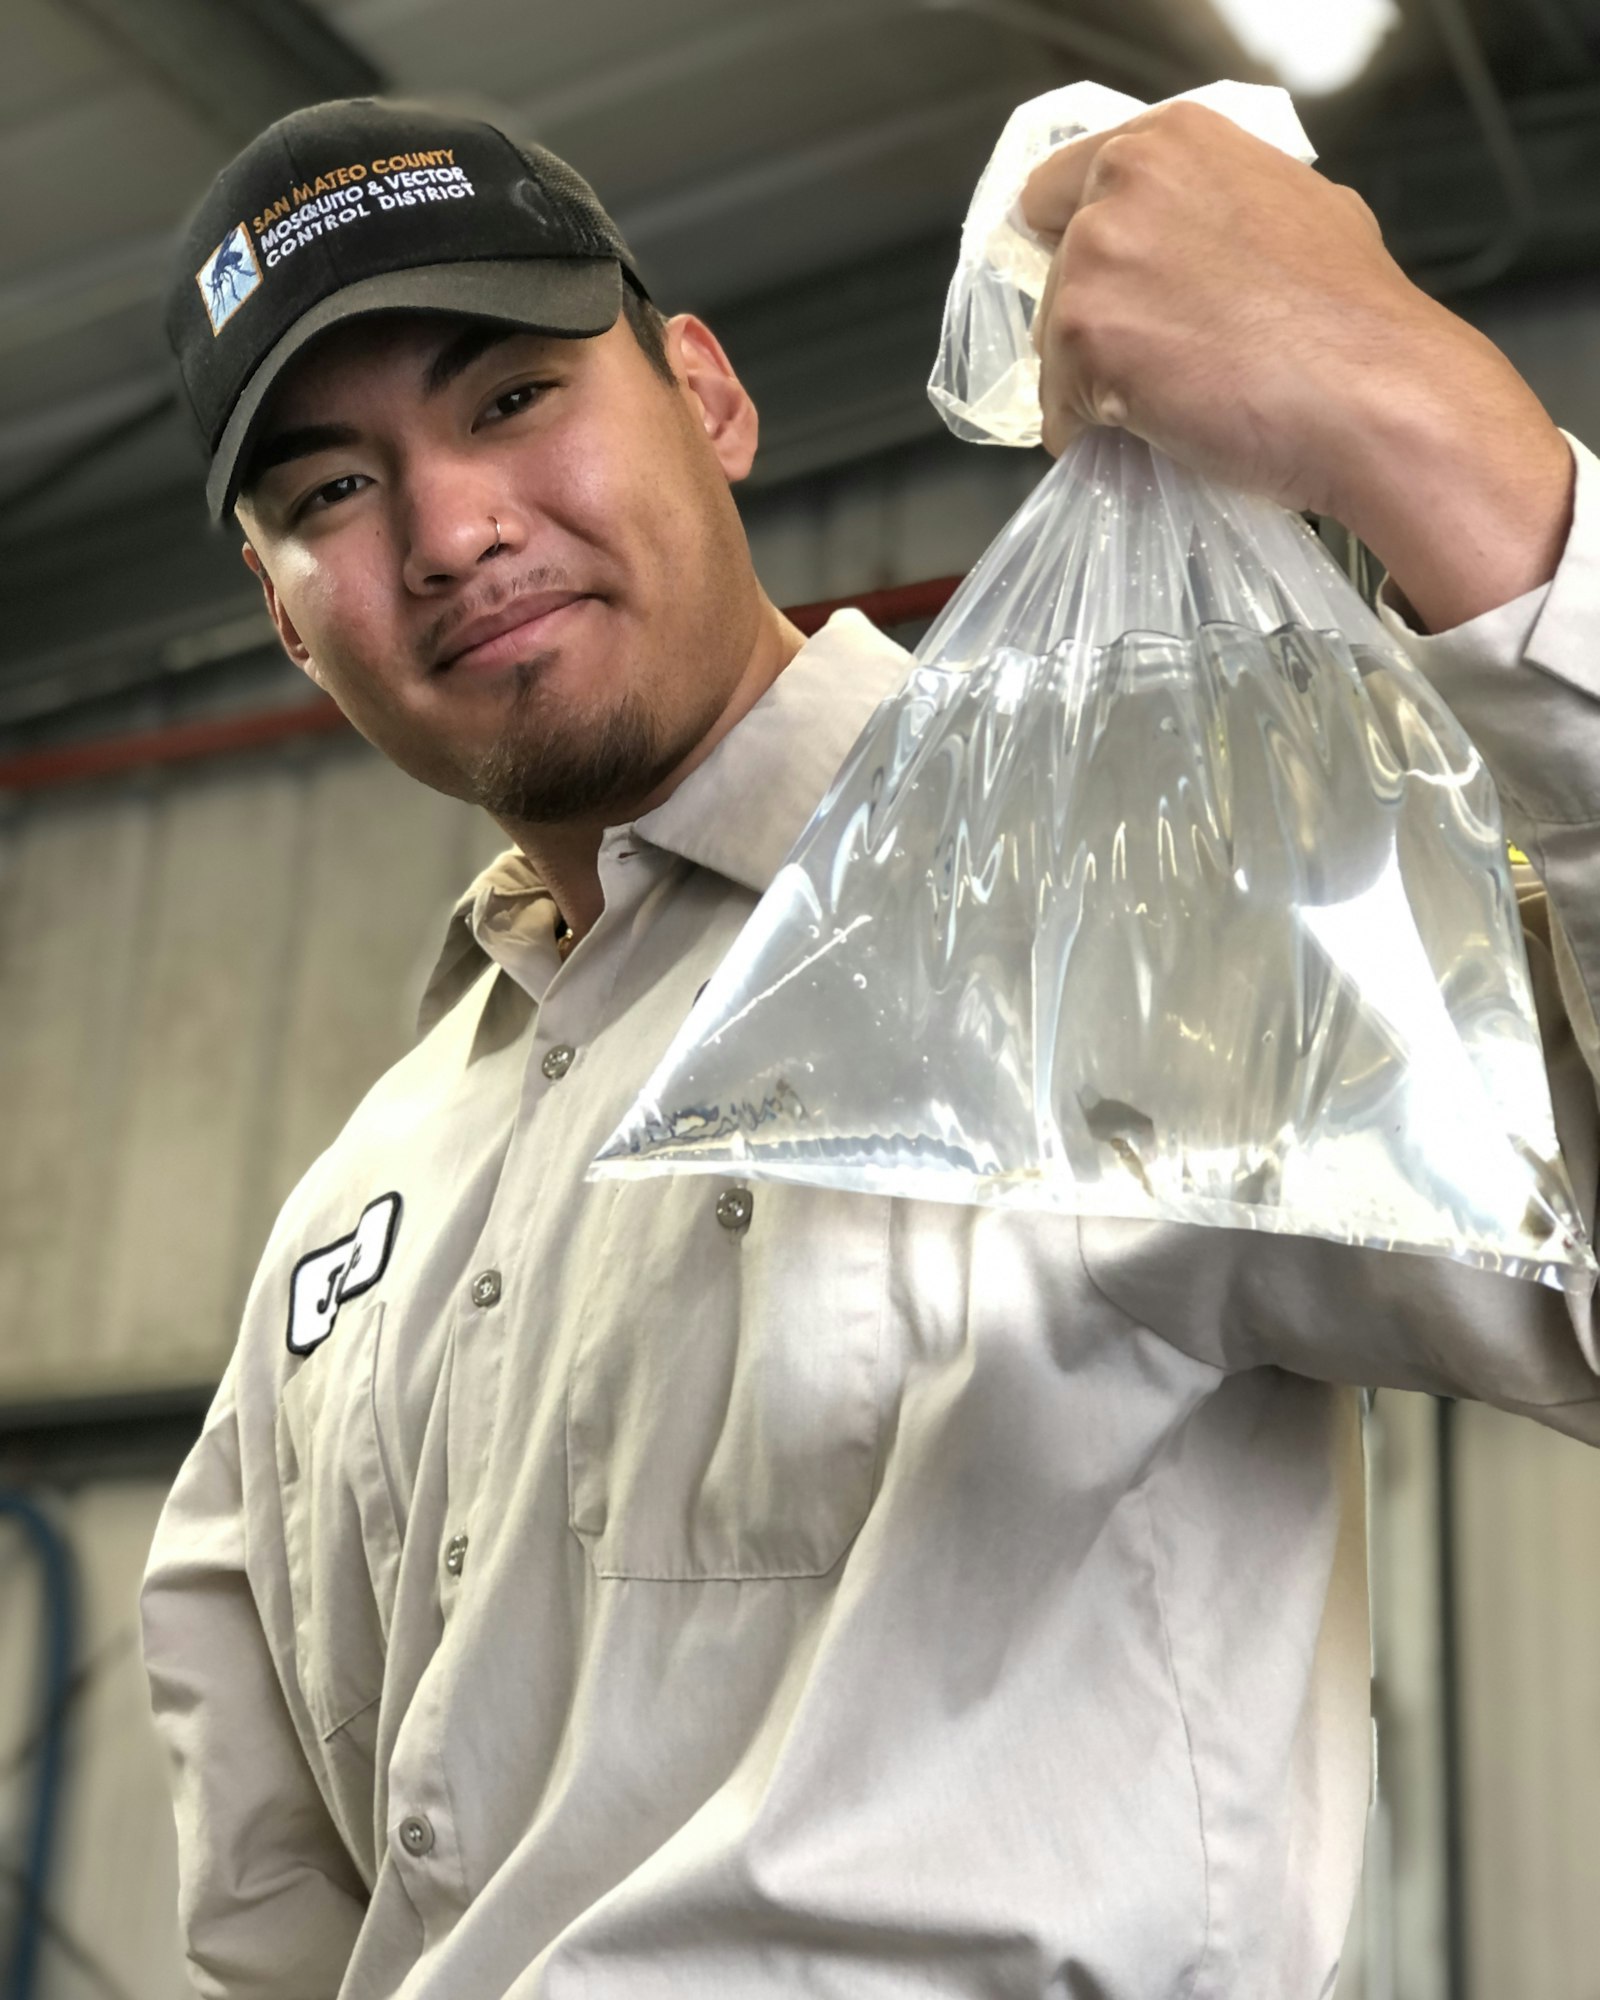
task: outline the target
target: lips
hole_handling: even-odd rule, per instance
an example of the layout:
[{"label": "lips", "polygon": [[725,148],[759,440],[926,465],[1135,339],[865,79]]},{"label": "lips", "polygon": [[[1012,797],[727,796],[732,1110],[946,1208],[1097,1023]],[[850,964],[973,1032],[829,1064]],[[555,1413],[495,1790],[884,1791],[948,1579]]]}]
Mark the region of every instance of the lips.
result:
[{"label": "lips", "polygon": [[523,595],[457,629],[439,650],[432,671],[463,670],[490,671],[525,657],[528,647],[547,643],[582,606],[593,601],[586,593],[568,591],[544,591]]}]

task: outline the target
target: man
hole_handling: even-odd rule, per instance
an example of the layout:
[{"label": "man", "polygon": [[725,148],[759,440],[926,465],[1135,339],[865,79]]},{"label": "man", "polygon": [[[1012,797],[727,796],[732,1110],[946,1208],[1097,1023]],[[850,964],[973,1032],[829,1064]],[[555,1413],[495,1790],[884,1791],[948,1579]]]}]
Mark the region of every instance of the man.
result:
[{"label": "man", "polygon": [[[411,108],[342,103],[285,120],[226,172],[195,221],[170,323],[212,457],[212,505],[235,512],[285,648],[385,753],[425,782],[485,806],[514,843],[457,909],[415,1051],[379,1082],[290,1200],[267,1248],[234,1359],[157,1535],[144,1602],[156,1711],[176,1756],[185,1935],[206,1995],[606,1996],[1298,1996],[1330,1991],[1359,1866],[1368,1784],[1367,1650],[1358,1394],[1362,1382],[1470,1393],[1600,1439],[1590,1302],[1443,1263],[1285,1238],[1037,1217],[704,1178],[588,1185],[582,1176],[744,921],[905,656],[851,614],[805,644],[758,589],[728,492],[754,454],[756,414],[714,337],[693,317],[654,321],[617,235],[571,171],[482,127]],[[1592,1210],[1600,934],[1581,882],[1600,820],[1600,742],[1588,652],[1600,580],[1597,474],[1492,348],[1405,282],[1355,199],[1193,107],[1157,112],[1046,163],[1025,202],[1061,243],[1040,333],[1051,444],[1088,419],[1124,421],[1226,477],[1341,514],[1392,568],[1393,622],[1495,762],[1514,833],[1544,876],[1529,938],[1569,1168]]]}]

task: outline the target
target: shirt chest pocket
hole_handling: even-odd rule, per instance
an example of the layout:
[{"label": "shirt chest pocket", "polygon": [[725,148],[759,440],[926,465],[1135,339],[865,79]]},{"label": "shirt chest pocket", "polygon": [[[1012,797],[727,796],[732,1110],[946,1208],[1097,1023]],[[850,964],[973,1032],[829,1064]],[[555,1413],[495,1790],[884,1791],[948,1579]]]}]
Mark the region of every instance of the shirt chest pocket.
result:
[{"label": "shirt chest pocket", "polygon": [[595,1209],[590,1283],[568,1385],[567,1436],[570,1524],[603,1577],[666,1580],[759,1579],[823,1575],[837,1564],[865,1519],[874,1492],[884,1399],[880,1353],[887,1293],[889,1205],[886,1199],[781,1185],[739,1189],[716,1179],[692,1177],[621,1184]]},{"label": "shirt chest pocket", "polygon": [[381,1693],[400,1549],[396,1510],[381,1451],[374,1405],[374,1385],[384,1314],[382,1302],[360,1299],[341,1308],[332,1336],[288,1375],[281,1392],[275,1438],[297,1674],[309,1711],[326,1741]]}]

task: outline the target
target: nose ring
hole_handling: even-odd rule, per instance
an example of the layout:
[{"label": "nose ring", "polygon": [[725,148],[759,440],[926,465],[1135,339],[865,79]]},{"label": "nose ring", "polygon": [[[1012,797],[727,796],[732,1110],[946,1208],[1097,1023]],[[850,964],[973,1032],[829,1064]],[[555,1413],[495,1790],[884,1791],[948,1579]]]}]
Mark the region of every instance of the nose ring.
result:
[{"label": "nose ring", "polygon": [[497,517],[491,517],[495,538],[490,554],[497,552],[502,545],[502,538]]}]

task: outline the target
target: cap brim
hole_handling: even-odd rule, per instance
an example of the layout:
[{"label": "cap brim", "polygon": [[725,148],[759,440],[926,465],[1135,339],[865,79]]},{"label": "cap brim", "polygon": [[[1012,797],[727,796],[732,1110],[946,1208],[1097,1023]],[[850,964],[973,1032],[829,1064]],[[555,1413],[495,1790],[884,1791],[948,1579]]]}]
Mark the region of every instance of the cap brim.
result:
[{"label": "cap brim", "polygon": [[621,311],[623,279],[620,264],[614,259],[538,258],[517,260],[486,260],[408,268],[357,281],[317,303],[280,338],[246,382],[215,447],[205,489],[212,517],[220,523],[230,513],[265,404],[281,375],[309,344],[331,328],[362,317],[392,312],[450,315],[501,322],[528,331],[574,338],[593,337],[612,327]]}]

